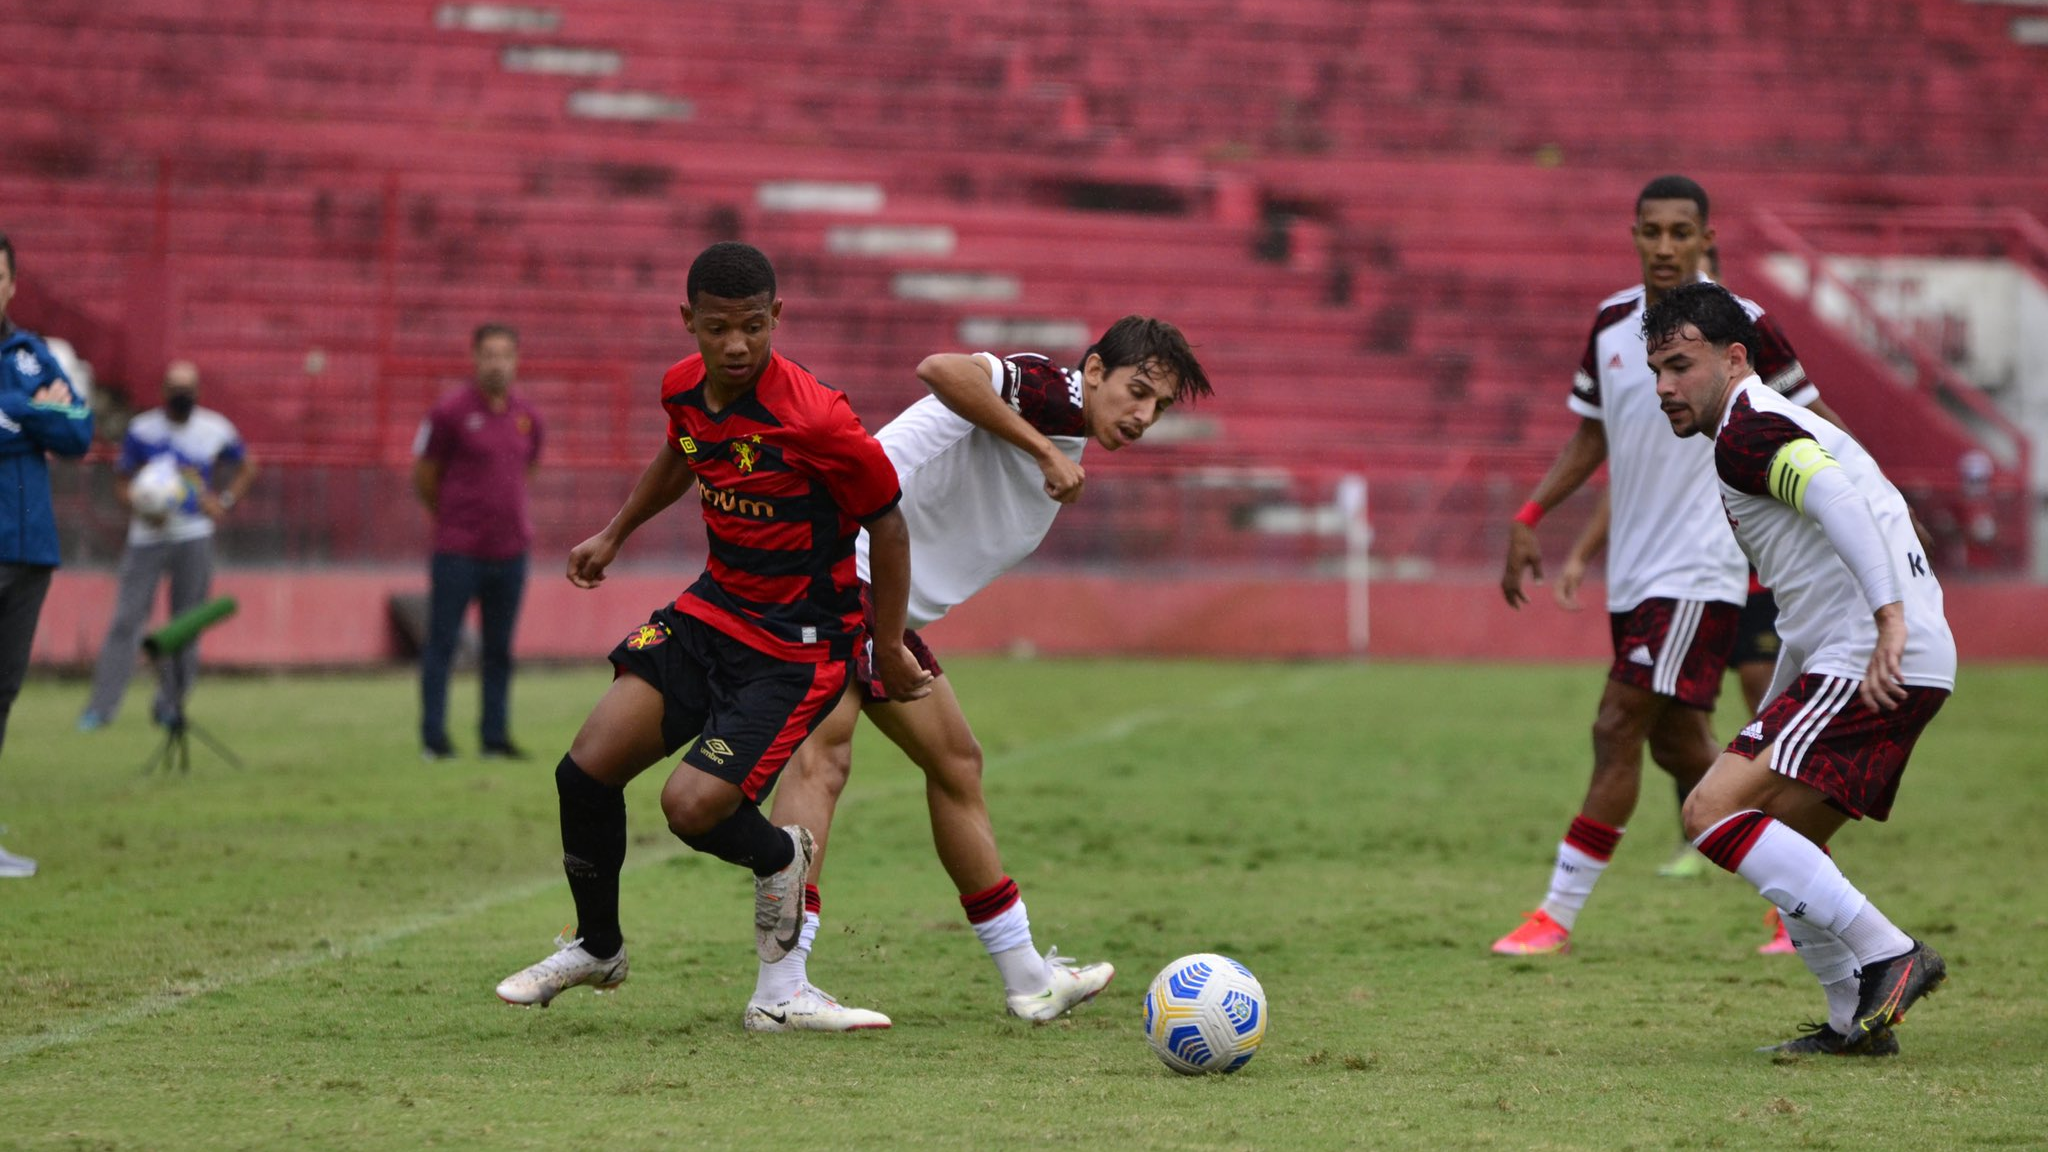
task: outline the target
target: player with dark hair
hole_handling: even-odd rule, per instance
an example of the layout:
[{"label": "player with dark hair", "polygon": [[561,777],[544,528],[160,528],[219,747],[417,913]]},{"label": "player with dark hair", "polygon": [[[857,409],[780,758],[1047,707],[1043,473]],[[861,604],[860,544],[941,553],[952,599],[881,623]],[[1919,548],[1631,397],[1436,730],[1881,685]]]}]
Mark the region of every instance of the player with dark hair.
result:
[{"label": "player with dark hair", "polygon": [[[936,354],[919,363],[917,374],[931,391],[877,433],[900,478],[913,558],[908,620],[916,628],[938,620],[1037,549],[1060,507],[1080,498],[1086,478],[1080,457],[1090,441],[1111,452],[1138,441],[1172,404],[1211,394],[1209,381],[1182,333],[1165,321],[1132,315],[1115,322],[1070,370],[1041,355]],[[853,733],[862,712],[925,772],[934,843],[965,913],[1003,981],[1009,1013],[1036,1022],[1050,1021],[1100,992],[1115,974],[1108,962],[1081,966],[1036,948],[1019,888],[1003,868],[981,786],[982,754],[950,682],[915,631],[905,637],[935,681],[930,696],[914,702],[893,698],[865,668],[829,718],[799,750],[775,803],[775,817],[812,828],[823,852],[827,828],[851,767]],[[785,960],[763,963],[743,1022],[755,1031],[840,1030],[877,1014],[841,1007],[810,989],[806,965],[822,909],[815,885],[808,890],[804,934]],[[872,559],[865,539],[860,556],[864,576]]]},{"label": "player with dark hair", "polygon": [[1783,650],[1763,710],[1729,745],[1686,800],[1685,831],[1708,859],[1749,881],[1781,910],[1800,955],[1826,991],[1828,1020],[1767,1051],[1880,1056],[1898,1052],[1893,1025],[1946,978],[1943,958],[1893,925],[1841,872],[1824,847],[1847,818],[1887,820],[1911,751],[1954,687],[1957,652],[1943,613],[1943,596],[1901,495],[1853,438],[1762,384],[1753,367],[1756,350],[1767,345],[1742,303],[1715,284],[1676,290],[1647,312],[1642,323],[1661,408],[1682,449],[1696,436],[1711,446],[1724,516],[1764,583],[1776,591]]},{"label": "player with dark hair", "polygon": [[841,394],[770,348],[783,307],[767,257],[745,244],[721,243],[706,249],[690,267],[681,314],[699,349],[664,376],[665,441],[610,524],[570,552],[567,577],[580,588],[595,588],[631,533],[698,485],[709,548],[706,570],[671,605],[663,606],[612,651],[615,678],[556,768],[564,867],[579,917],[574,938],[558,938],[556,953],[502,981],[496,993],[511,1004],[545,1004],[566,989],[586,983],[607,991],[627,978],[627,957],[618,914],[619,877],[627,847],[623,787],[641,772],[695,739],[664,785],[660,801],[671,832],[692,848],[754,872],[756,949],[762,961],[778,960],[796,944],[814,840],[802,826],[775,827],[758,808],[793,751],[830,710],[849,681],[855,644],[862,632],[862,583],[855,570],[854,537],[865,526],[872,542],[872,638],[878,675],[892,696],[914,701],[930,692],[930,678],[903,643],[910,549],[895,471]]},{"label": "player with dark hair", "polygon": [[[1631,233],[1644,275],[1641,284],[1605,299],[1593,326],[1569,402],[1580,424],[1510,526],[1502,590],[1511,608],[1525,603],[1524,575],[1542,578],[1541,548],[1534,528],[1545,512],[1577,490],[1606,461],[1610,470],[1611,533],[1607,603],[1614,656],[1593,728],[1594,766],[1587,792],[1557,851],[1547,897],[1517,928],[1492,944],[1496,954],[1522,955],[1566,952],[1578,914],[1611,857],[1637,804],[1644,746],[1684,795],[1707,770],[1717,751],[1710,724],[1748,580],[1743,556],[1716,511],[1711,455],[1702,445],[1673,451],[1647,366],[1639,319],[1645,308],[1700,277],[1702,259],[1714,242],[1705,190],[1685,176],[1664,176],[1651,181],[1639,193]],[[1758,359],[1769,386],[1821,412],[1817,393],[1782,334],[1765,319]]]}]

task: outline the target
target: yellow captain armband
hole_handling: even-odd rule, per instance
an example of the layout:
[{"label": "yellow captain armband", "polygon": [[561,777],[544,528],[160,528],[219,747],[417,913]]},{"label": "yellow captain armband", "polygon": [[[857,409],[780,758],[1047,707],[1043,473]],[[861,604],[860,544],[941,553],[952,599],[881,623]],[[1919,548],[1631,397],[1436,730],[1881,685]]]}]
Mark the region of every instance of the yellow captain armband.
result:
[{"label": "yellow captain armband", "polygon": [[1812,477],[1823,469],[1840,467],[1838,461],[1816,441],[1810,438],[1802,438],[1786,444],[1773,456],[1768,469],[1769,492],[1772,497],[1802,512],[1806,489]]}]

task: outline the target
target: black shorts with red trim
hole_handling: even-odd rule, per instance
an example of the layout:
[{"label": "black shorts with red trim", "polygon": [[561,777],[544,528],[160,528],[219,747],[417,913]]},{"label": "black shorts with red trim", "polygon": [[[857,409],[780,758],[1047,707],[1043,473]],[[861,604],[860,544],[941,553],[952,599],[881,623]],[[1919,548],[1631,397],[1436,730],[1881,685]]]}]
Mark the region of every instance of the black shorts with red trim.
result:
[{"label": "black shorts with red trim", "polygon": [[1740,607],[1720,602],[1651,597],[1627,612],[1609,613],[1614,655],[1608,679],[1677,699],[1682,704],[1711,711],[1718,697],[1734,639]]},{"label": "black shorts with red trim", "polygon": [[1781,641],[1775,630],[1777,607],[1774,594],[1767,589],[1752,589],[1740,612],[1730,664],[1737,666],[1754,663],[1776,663],[1781,649]]},{"label": "black shorts with red trim", "polygon": [[793,752],[830,711],[843,693],[851,674],[850,661],[790,662],[765,654],[699,620],[665,605],[615,647],[609,657],[617,673],[630,673],[655,687],[665,698],[661,732],[666,756],[696,737],[696,742],[682,762],[736,785],[748,800],[757,802],[767,794]]},{"label": "black shorts with red trim", "polygon": [[1873,711],[1860,699],[1858,679],[1805,673],[1773,701],[1728,745],[1727,751],[1754,760],[1767,748],[1772,749],[1770,769],[1818,790],[1837,808],[1853,818],[1888,819],[1907,761],[1918,738],[1951,694],[1943,688],[1907,686],[1907,699],[1892,711]]},{"label": "black shorts with red trim", "polygon": [[[875,624],[872,600],[868,586],[863,585],[861,596],[863,615],[863,634],[856,650],[854,676],[865,703],[884,702],[889,698],[875,666],[873,636]],[[922,668],[936,678],[944,672],[928,645],[916,631],[905,628],[904,643]]]}]

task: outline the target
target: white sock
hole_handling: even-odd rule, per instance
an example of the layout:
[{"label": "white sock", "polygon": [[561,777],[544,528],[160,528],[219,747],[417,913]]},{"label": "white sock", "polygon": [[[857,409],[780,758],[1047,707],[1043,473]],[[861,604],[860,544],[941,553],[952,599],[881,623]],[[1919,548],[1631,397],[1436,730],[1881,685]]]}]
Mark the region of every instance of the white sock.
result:
[{"label": "white sock", "polygon": [[1567,931],[1572,929],[1579,914],[1608,863],[1566,842],[1560,842],[1548,892],[1541,906],[1548,915]]},{"label": "white sock", "polygon": [[820,922],[818,913],[806,912],[797,945],[779,962],[758,964],[756,988],[750,1003],[766,1006],[772,1006],[795,998],[807,981],[807,962]]},{"label": "white sock", "polygon": [[1823,987],[1828,1009],[1828,1024],[1839,1034],[1848,1035],[1855,1015],[1860,989],[1854,953],[1840,938],[1803,918],[1789,919],[1783,920],[1788,934],[1802,960]]},{"label": "white sock", "polygon": [[974,930],[998,969],[1008,995],[1037,995],[1050,987],[1050,973],[1042,955],[1038,952],[1032,939],[1026,906],[1020,898],[1012,906],[996,916],[973,925]]},{"label": "white sock", "polygon": [[1726,836],[1716,840],[1717,831],[1760,827],[1733,869],[1781,909],[1789,925],[1803,919],[1840,938],[1855,956],[1858,966],[1892,958],[1912,949],[1913,944],[1849,882],[1830,857],[1802,835],[1779,822],[1752,810],[1728,817],[1703,833],[1695,844],[1724,867],[1731,849]]}]

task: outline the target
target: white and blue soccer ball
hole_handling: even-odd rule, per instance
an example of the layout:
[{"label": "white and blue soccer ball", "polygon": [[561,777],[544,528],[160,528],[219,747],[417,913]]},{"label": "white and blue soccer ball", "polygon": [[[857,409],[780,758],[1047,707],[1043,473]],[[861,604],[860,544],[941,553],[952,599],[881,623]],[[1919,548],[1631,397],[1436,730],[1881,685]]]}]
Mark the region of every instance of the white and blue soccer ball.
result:
[{"label": "white and blue soccer ball", "polygon": [[1203,953],[1181,957],[1168,965],[1154,978],[1144,998],[1144,1023],[1147,1040],[1160,1059],[1173,1071],[1186,1075],[1235,1072],[1252,1059],[1265,1035],[1268,1013],[1266,996],[1259,981],[1243,964],[1222,955]]},{"label": "white and blue soccer ball", "polygon": [[155,458],[139,468],[129,484],[129,499],[132,510],[145,518],[158,519],[184,504],[190,495],[188,483],[174,458],[166,455]]}]

